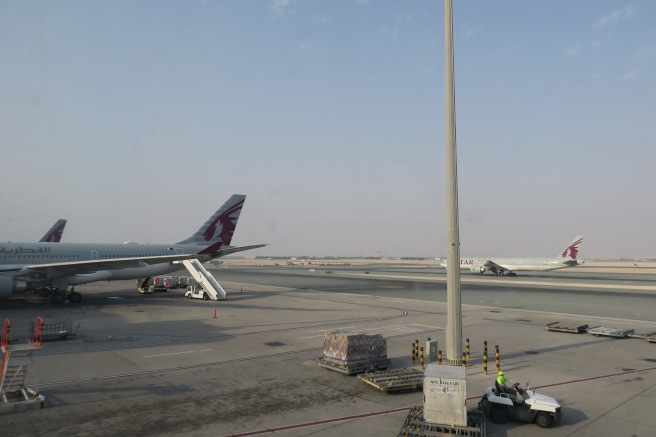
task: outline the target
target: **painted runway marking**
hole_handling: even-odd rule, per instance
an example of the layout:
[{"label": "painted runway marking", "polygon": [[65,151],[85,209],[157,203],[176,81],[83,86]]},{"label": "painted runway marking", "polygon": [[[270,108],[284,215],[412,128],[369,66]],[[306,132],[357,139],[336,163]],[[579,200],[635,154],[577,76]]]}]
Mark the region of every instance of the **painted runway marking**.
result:
[{"label": "painted runway marking", "polygon": [[[352,332],[379,331],[391,330],[398,331],[412,332],[412,333],[421,331],[425,328],[439,330],[445,330],[445,328],[436,326],[417,324],[404,324],[400,325],[387,326],[379,327],[358,329]],[[324,334],[318,335],[301,337],[298,339],[307,339],[311,338],[324,337]],[[319,331],[309,331],[312,332],[321,332]],[[353,326],[348,328],[354,328]]]},{"label": "painted runway marking", "polygon": [[311,332],[325,332],[326,330],[345,329],[354,328],[354,326],[348,326],[346,327],[341,327],[327,328],[318,330],[308,331]]},{"label": "painted runway marking", "polygon": [[[546,278],[542,278],[540,283],[533,280],[504,280],[494,279],[494,284],[534,285],[540,285],[560,287],[593,288],[606,289],[641,290],[656,291],[656,287],[652,286],[621,285],[601,284],[593,284],[546,282]],[[446,277],[415,276],[405,275],[373,274],[365,275],[361,273],[353,273],[339,272],[338,275],[345,276],[365,276],[374,278],[393,279],[409,279],[431,281],[446,281]],[[490,278],[461,278],[462,282],[490,283]]]},{"label": "painted runway marking", "polygon": [[154,355],[144,356],[144,358],[158,357],[174,355],[186,354],[198,352],[205,352],[213,350],[211,349],[203,349],[205,350],[195,351],[188,351],[171,353]]}]

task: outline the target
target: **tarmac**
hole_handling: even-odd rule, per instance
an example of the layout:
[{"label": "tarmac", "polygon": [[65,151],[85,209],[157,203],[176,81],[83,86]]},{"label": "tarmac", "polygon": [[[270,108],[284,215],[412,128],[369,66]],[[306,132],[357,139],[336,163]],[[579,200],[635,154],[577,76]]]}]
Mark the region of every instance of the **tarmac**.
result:
[{"label": "tarmac", "polygon": [[[228,300],[220,302],[184,299],[182,290],[140,296],[133,281],[90,284],[77,289],[85,296],[81,305],[56,305],[33,296],[0,306],[0,317],[12,319],[12,345],[28,341],[28,322],[41,315],[47,323],[71,320],[75,333],[64,340],[43,343],[31,371],[40,392],[46,396],[46,408],[24,407],[0,410],[1,435],[23,436],[120,435],[188,436],[270,435],[299,436],[397,436],[411,407],[423,404],[421,390],[388,395],[355,378],[318,366],[326,330],[339,329],[384,334],[393,368],[421,368],[411,357],[413,340],[438,339],[440,349],[446,350],[444,331],[447,317],[439,271],[423,271],[421,266],[296,267],[223,265],[214,273],[228,293]],[[653,273],[582,272],[509,278],[463,277],[463,336],[471,341],[471,355],[467,362],[467,407],[472,410],[495,377],[494,345],[500,345],[500,366],[508,377],[560,401],[564,418],[555,428],[543,429],[532,423],[487,424],[487,436],[656,436],[656,419],[651,415],[656,398],[656,344],[635,338],[620,339],[546,331],[546,324],[556,322],[632,328],[637,332],[656,332]],[[483,373],[483,341],[489,346],[488,376]],[[637,290],[626,288],[633,283],[644,288]],[[603,297],[603,308],[595,302]]]}]

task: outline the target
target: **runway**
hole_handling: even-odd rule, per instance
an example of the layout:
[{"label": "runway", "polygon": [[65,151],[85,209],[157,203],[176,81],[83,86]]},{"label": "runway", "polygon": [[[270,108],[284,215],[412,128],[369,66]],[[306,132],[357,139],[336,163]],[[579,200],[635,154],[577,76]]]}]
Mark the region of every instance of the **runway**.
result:
[{"label": "runway", "polygon": [[[185,299],[181,290],[141,296],[132,281],[89,284],[78,289],[84,296],[83,304],[56,306],[49,301],[30,296],[18,304],[0,306],[1,317],[12,319],[12,343],[26,342],[28,322],[38,315],[50,322],[72,319],[78,334],[63,341],[45,343],[36,358],[38,382],[47,403],[46,409],[20,409],[0,412],[3,432],[13,435],[144,435],[171,436],[272,435],[298,436],[397,435],[409,407],[422,403],[422,392],[387,395],[353,378],[317,366],[316,360],[322,353],[324,331],[337,328],[384,334],[394,368],[419,367],[410,360],[410,344],[415,340],[437,339],[443,349],[446,312],[443,271],[421,268],[367,267],[223,266],[212,270],[228,293],[228,301],[218,302]],[[560,401],[566,413],[562,425],[545,431],[532,424],[488,425],[488,435],[525,436],[652,435],[656,428],[649,412],[656,398],[656,345],[637,339],[618,340],[601,337],[546,332],[545,324],[558,320],[634,328],[638,331],[656,330],[652,289],[624,290],[626,277],[607,273],[585,273],[585,280],[569,274],[525,276],[510,278],[463,276],[463,330],[473,347],[468,372],[468,408],[472,408],[494,377],[483,375],[481,349],[483,341],[500,345],[502,368],[514,379],[525,382]],[[521,281],[559,283],[564,286],[517,284]],[[649,287],[649,281],[639,276],[630,283]]]},{"label": "runway", "polygon": [[[515,277],[500,277],[463,273],[461,283],[463,304],[563,313],[647,321],[656,321],[656,275],[615,275],[611,273],[588,274],[583,273],[525,274]],[[446,274],[443,268],[392,268],[384,266],[367,266],[366,268],[334,267],[255,266],[235,268],[217,268],[212,271],[217,278],[235,282],[273,285],[281,287],[305,289],[436,302],[446,302]]]}]

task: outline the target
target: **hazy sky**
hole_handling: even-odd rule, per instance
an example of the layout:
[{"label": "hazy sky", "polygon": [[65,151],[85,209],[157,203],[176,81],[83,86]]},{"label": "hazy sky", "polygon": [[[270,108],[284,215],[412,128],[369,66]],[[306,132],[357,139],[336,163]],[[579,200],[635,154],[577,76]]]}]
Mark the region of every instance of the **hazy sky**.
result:
[{"label": "hazy sky", "polygon": [[[0,240],[37,241],[58,217],[69,219],[63,242],[175,242],[190,236],[233,192],[248,195],[233,244],[270,243],[250,255],[331,255],[444,256],[446,240],[443,2],[439,0],[345,0],[61,1],[0,0],[0,141],[2,153]],[[556,256],[577,233],[587,236],[580,253],[583,258],[614,257],[656,257],[656,2],[651,0],[619,1],[581,0],[508,1],[454,0],[454,16],[461,253],[465,255]]]}]

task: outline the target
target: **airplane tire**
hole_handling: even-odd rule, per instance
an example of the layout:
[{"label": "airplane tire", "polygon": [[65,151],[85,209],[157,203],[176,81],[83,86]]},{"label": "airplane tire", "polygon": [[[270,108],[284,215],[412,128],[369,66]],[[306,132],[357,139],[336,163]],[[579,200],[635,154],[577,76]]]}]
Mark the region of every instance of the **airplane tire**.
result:
[{"label": "airplane tire", "polygon": [[60,292],[56,292],[52,297],[53,302],[57,303],[55,304],[60,304],[64,303],[65,299],[65,296]]},{"label": "airplane tire", "polygon": [[484,396],[480,402],[479,405],[479,409],[483,411],[483,412],[486,416],[489,415],[490,407],[490,403],[486,396]]},{"label": "airplane tire", "polygon": [[72,292],[70,295],[69,299],[74,303],[78,303],[81,302],[82,298],[82,296],[80,293],[76,292]]},{"label": "airplane tire", "polygon": [[539,427],[544,428],[549,428],[552,424],[552,419],[547,413],[541,412],[539,413],[538,413],[536,417],[535,422]]}]

